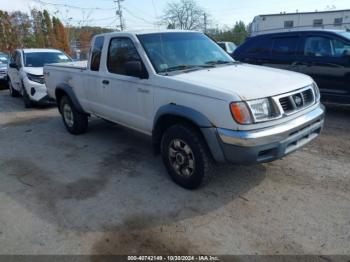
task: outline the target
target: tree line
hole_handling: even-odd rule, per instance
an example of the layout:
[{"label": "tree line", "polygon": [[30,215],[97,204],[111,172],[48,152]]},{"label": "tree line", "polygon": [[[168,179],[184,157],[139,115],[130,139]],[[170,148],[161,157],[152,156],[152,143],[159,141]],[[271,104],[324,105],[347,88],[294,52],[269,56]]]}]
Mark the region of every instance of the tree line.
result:
[{"label": "tree line", "polygon": [[243,21],[236,22],[233,28],[226,27],[223,29],[212,28],[213,24],[215,24],[209,13],[204,10],[195,0],[175,0],[168,3],[163,12],[160,23],[167,27],[169,29],[199,30],[201,30],[217,41],[228,41],[233,42],[238,45],[244,42],[249,35],[249,26],[245,25]]},{"label": "tree line", "polygon": [[[0,10],[0,51],[9,52],[17,48],[53,48],[62,50],[71,55],[71,48],[81,50],[81,59],[85,59],[88,52],[91,38],[96,34],[113,31],[112,30],[100,27],[76,27],[72,26],[68,27],[64,26],[58,17],[51,16],[47,10],[42,11],[33,9],[29,14],[17,11],[9,13]],[[232,29],[227,27],[223,29],[213,28],[214,21],[211,17],[210,14],[197,4],[196,0],[173,0],[168,3],[163,11],[163,14],[159,23],[170,29],[201,30],[217,41],[231,41],[238,45],[244,42],[249,33],[248,26],[241,21],[237,22]]]},{"label": "tree line", "polygon": [[65,28],[60,19],[54,16],[51,17],[47,10],[41,11],[34,9],[28,14],[18,11],[10,13],[0,10],[0,51],[10,52],[17,48],[54,48],[62,50],[69,54],[70,52],[69,38]]}]

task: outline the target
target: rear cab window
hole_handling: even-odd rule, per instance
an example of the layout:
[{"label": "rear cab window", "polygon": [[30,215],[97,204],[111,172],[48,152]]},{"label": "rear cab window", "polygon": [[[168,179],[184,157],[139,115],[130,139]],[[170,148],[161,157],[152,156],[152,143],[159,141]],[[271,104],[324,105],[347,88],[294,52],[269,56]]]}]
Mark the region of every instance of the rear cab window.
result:
[{"label": "rear cab window", "polygon": [[103,36],[99,36],[95,39],[91,54],[91,61],[90,70],[93,71],[99,71],[100,67],[102,52],[103,47],[104,43],[104,38]]}]

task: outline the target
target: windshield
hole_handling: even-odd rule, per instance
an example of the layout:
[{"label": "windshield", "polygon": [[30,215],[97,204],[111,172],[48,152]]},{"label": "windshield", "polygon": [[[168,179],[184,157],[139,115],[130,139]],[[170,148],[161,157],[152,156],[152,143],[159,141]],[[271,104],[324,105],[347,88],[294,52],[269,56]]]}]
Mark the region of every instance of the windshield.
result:
[{"label": "windshield", "polygon": [[230,42],[228,44],[228,50],[226,50],[230,53],[233,53],[237,47],[234,43]]},{"label": "windshield", "polygon": [[8,56],[4,54],[0,54],[0,66],[3,65],[9,64],[8,63]]},{"label": "windshield", "polygon": [[220,64],[227,64],[235,62],[231,57],[214,42],[203,34],[194,32],[192,33],[187,32],[185,33],[160,33],[143,35],[139,35],[138,37],[153,65],[157,73],[165,73],[173,71],[190,69],[193,68],[204,68]]},{"label": "windshield", "polygon": [[56,63],[69,62],[72,60],[65,54],[61,52],[39,52],[33,53],[35,52],[31,53],[25,53],[24,56],[24,63],[25,67],[42,67],[46,64]]}]

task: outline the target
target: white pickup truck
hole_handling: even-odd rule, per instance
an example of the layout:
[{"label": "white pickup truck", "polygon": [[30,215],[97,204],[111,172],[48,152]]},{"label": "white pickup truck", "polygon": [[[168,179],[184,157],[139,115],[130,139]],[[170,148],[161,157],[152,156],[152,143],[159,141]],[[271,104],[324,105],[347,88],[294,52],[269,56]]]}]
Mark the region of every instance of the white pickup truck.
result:
[{"label": "white pickup truck", "polygon": [[153,141],[155,152],[161,153],[165,166],[174,181],[185,188],[194,189],[200,186],[213,172],[214,163],[227,162],[239,164],[251,164],[268,162],[279,159],[307,144],[319,135],[323,127],[325,110],[321,104],[318,87],[310,77],[292,72],[244,64],[236,62],[214,42],[202,33],[189,31],[120,32],[98,35],[93,38],[90,57],[86,67],[73,64],[56,64],[44,66],[45,79],[49,95],[56,100],[65,125],[71,134],[80,134],[86,132],[88,125],[88,116],[93,115],[123,125],[151,136]]}]

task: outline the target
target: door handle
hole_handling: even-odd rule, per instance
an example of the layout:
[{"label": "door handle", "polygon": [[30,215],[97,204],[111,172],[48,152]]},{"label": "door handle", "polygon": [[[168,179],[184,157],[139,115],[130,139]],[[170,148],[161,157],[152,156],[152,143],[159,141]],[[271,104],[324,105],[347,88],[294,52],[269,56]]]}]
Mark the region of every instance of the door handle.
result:
[{"label": "door handle", "polygon": [[109,83],[109,80],[104,80],[103,79],[102,84],[107,85],[109,85],[110,81]]},{"label": "door handle", "polygon": [[294,62],[290,65],[293,67],[304,65],[307,65],[305,63],[301,62]]},{"label": "door handle", "polygon": [[149,93],[150,91],[148,89],[142,88],[138,88],[137,91],[141,93]]}]

